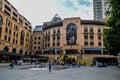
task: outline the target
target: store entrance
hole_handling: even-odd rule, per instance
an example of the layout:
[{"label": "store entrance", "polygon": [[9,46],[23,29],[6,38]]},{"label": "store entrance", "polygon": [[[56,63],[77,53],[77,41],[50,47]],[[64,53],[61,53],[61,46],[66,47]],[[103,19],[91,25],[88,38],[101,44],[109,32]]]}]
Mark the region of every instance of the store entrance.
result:
[{"label": "store entrance", "polygon": [[77,54],[78,52],[78,50],[76,49],[67,49],[65,54]]}]

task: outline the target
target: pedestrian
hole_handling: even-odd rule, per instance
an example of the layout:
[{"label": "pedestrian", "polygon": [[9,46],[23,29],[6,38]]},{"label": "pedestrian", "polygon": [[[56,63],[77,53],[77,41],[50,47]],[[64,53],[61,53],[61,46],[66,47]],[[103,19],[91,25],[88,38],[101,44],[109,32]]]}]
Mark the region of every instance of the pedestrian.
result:
[{"label": "pedestrian", "polygon": [[52,65],[50,59],[48,64],[49,66],[49,72],[51,72],[51,69]]},{"label": "pedestrian", "polygon": [[13,69],[14,65],[14,61],[12,60],[9,66],[10,66],[10,69]]}]

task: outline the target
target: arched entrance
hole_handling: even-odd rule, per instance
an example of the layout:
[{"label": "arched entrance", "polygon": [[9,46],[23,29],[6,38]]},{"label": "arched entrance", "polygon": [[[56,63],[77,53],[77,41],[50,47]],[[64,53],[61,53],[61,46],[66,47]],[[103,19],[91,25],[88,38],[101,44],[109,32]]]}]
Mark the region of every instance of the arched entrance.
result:
[{"label": "arched entrance", "polygon": [[3,49],[3,51],[9,52],[9,47],[7,46],[6,45]]},{"label": "arched entrance", "polygon": [[21,50],[18,52],[22,55],[23,54],[23,50]]},{"label": "arched entrance", "polygon": [[14,47],[12,51],[14,53],[16,53],[16,49]]}]

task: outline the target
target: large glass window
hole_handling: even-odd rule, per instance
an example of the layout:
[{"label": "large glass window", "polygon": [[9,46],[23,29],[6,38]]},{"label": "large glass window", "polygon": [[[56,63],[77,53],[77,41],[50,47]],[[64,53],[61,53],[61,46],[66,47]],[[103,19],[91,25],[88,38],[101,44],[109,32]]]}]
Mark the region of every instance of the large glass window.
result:
[{"label": "large glass window", "polygon": [[25,33],[22,29],[21,33],[20,42],[21,45],[24,45],[24,37]]},{"label": "large glass window", "polygon": [[0,17],[0,27],[2,27],[3,20],[1,14]]}]

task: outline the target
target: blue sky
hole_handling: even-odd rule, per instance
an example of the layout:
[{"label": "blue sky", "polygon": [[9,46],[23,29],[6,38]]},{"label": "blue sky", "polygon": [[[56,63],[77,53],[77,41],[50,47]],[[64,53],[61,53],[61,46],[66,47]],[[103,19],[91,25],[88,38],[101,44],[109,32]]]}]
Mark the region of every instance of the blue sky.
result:
[{"label": "blue sky", "polygon": [[92,3],[93,0],[8,0],[9,2],[13,4],[13,6],[17,9],[19,13],[27,18],[31,23],[33,27],[36,25],[42,25],[44,21],[45,22],[51,21],[51,19],[55,16],[53,15],[58,14],[62,19],[67,18],[75,17],[79,17],[84,20],[92,20],[93,18],[93,3],[92,5],[93,1]]}]

